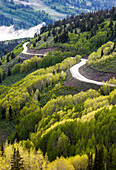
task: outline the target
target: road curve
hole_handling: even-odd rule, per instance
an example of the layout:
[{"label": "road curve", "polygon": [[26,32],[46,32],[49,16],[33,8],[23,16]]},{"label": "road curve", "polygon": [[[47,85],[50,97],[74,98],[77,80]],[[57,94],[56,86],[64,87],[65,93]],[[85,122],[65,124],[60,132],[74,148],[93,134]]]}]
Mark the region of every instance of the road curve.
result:
[{"label": "road curve", "polygon": [[[115,86],[114,84],[107,84],[102,82],[96,81],[89,79],[88,79],[82,75],[80,74],[79,69],[80,67],[86,64],[87,60],[88,59],[81,59],[81,62],[75,65],[70,68],[70,73],[71,71],[72,77],[73,77],[80,81],[88,83],[90,83],[98,85],[108,85],[112,87],[116,87]],[[28,50],[27,45],[29,42],[27,42],[23,44],[24,51],[23,49],[22,53],[28,55],[36,55],[43,56],[43,54],[28,53],[27,50]]]},{"label": "road curve", "polygon": [[28,48],[27,49],[27,44],[29,44],[29,42],[27,42],[23,44],[24,51],[23,49],[22,53],[28,55],[35,55],[44,56],[44,54],[34,53],[29,53],[27,52]]},{"label": "road curve", "polygon": [[86,64],[87,60],[88,59],[81,59],[81,62],[75,65],[70,68],[70,73],[71,71],[72,77],[73,77],[80,81],[88,83],[90,83],[98,85],[108,85],[112,87],[116,87],[115,86],[114,84],[109,84],[97,81],[96,81],[89,79],[85,78],[84,76],[80,74],[79,69],[80,67]]}]

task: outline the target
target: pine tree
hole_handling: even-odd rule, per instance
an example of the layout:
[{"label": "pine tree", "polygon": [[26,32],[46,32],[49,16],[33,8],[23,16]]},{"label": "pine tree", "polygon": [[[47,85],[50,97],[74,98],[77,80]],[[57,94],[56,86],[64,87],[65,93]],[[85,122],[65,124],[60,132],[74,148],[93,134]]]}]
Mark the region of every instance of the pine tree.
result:
[{"label": "pine tree", "polygon": [[101,58],[103,55],[103,48],[101,51]]},{"label": "pine tree", "polygon": [[20,137],[18,132],[16,132],[15,135],[14,139],[17,139],[15,140],[20,141]]},{"label": "pine tree", "polygon": [[0,74],[0,83],[2,83],[2,79]]},{"label": "pine tree", "polygon": [[9,54],[7,57],[7,62],[9,62]]},{"label": "pine tree", "polygon": [[51,36],[50,30],[48,33],[48,37]]},{"label": "pine tree", "polygon": [[17,149],[15,148],[14,147],[14,151],[11,161],[11,170],[23,170],[24,168],[22,159],[20,155],[18,147]]},{"label": "pine tree", "polygon": [[33,42],[33,47],[36,47],[36,42]]},{"label": "pine tree", "polygon": [[87,170],[92,170],[93,168],[93,157],[92,153],[89,153],[88,156],[88,165]]},{"label": "pine tree", "polygon": [[12,120],[12,109],[10,105],[9,112],[9,120]]},{"label": "pine tree", "polygon": [[99,168],[100,170],[104,170],[105,169],[104,166],[104,162],[103,157],[104,159],[103,149],[103,145],[102,143],[99,147]]},{"label": "pine tree", "polygon": [[95,156],[94,163],[93,170],[99,170],[99,159],[98,150],[96,146],[95,151]]},{"label": "pine tree", "polygon": [[13,51],[11,54],[11,59],[15,58],[15,55]]},{"label": "pine tree", "polygon": [[58,41],[58,34],[54,39],[54,43],[57,43]]},{"label": "pine tree", "polygon": [[93,170],[104,170],[105,169],[104,164],[104,155],[103,148],[103,144],[100,144],[98,148],[97,146],[95,152],[95,156],[94,163]]},{"label": "pine tree", "polygon": [[45,35],[43,40],[44,40],[45,43],[47,40],[47,36]]},{"label": "pine tree", "polygon": [[8,76],[12,75],[11,74],[10,67],[8,67]]},{"label": "pine tree", "polygon": [[56,29],[54,28],[53,27],[52,34],[54,38],[56,34]]},{"label": "pine tree", "polygon": [[2,142],[1,147],[1,156],[3,156],[4,152],[4,147]]},{"label": "pine tree", "polygon": [[113,21],[111,16],[109,27],[110,29],[113,25]]},{"label": "pine tree", "polygon": [[75,29],[75,34],[77,34],[77,29]]},{"label": "pine tree", "polygon": [[2,119],[6,119],[6,115],[5,112],[6,112],[5,108],[2,107],[1,110],[1,117]]},{"label": "pine tree", "polygon": [[39,34],[38,36],[38,41],[42,40],[41,39],[41,36]]}]

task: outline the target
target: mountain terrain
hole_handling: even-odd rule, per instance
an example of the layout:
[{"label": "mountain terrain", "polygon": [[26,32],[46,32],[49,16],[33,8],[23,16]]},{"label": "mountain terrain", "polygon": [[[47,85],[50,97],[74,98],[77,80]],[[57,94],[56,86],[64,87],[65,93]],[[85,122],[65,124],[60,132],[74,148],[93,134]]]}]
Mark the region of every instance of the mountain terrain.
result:
[{"label": "mountain terrain", "polygon": [[[82,13],[79,15],[73,15],[62,20],[59,20],[42,27],[39,33],[35,33],[34,37],[20,43],[10,52],[5,53],[0,60],[1,64],[0,69],[0,140],[1,145],[0,156],[0,165],[1,169],[32,169],[53,169],[57,170],[62,169],[68,169],[72,170],[77,169],[83,170],[94,169],[96,170],[101,169],[115,169],[116,165],[116,90],[116,6],[110,9],[100,10],[86,14]],[[87,59],[86,64],[78,70],[83,77],[102,82],[105,81],[102,85],[94,84],[74,78],[70,70],[74,66],[82,61],[81,59]]]},{"label": "mountain terrain", "polygon": [[41,10],[36,11],[31,7],[27,5],[26,6],[22,4],[17,4],[13,1],[3,0],[1,1],[0,2],[0,25],[8,26],[13,25],[15,26],[15,29],[19,29],[23,28],[26,29],[37,25],[43,22],[47,23],[45,24],[51,23],[54,21],[51,18],[45,11]]},{"label": "mountain terrain", "polygon": [[53,23],[54,20],[58,20],[61,19],[66,18],[66,16],[81,14],[79,13],[84,12],[86,13],[96,11],[100,9],[106,9],[106,8],[110,9],[111,7],[116,5],[116,3],[114,0],[108,1],[107,0],[103,1],[99,0],[99,1],[94,0],[92,1],[59,1],[40,0],[28,0],[23,1],[17,0],[0,0],[0,23],[1,27],[3,25],[7,26],[14,25],[16,30],[22,28],[27,29],[31,27],[35,26],[43,22],[44,22],[48,25],[49,23]]},{"label": "mountain terrain", "polygon": [[[50,7],[51,9],[57,11],[57,12],[65,14],[69,16],[69,15],[76,14],[80,14],[81,12],[85,12],[85,13],[99,10],[100,9],[106,9],[106,8],[110,9],[111,7],[116,5],[116,4],[115,0],[110,0],[112,1],[107,0],[101,1],[103,0],[87,0],[89,1],[83,0],[60,0],[56,1],[52,0],[24,0],[26,2],[39,4],[41,8],[41,6],[42,4],[44,8],[44,5],[49,8]],[[50,13],[48,14],[52,15]],[[50,12],[49,10],[48,11]],[[52,12],[54,13],[53,11]]]}]

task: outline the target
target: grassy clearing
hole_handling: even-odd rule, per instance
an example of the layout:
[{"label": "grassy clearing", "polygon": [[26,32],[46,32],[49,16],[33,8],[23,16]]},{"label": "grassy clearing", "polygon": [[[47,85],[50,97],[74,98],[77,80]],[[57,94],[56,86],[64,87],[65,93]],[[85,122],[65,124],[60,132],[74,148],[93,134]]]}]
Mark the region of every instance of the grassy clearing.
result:
[{"label": "grassy clearing", "polygon": [[109,62],[107,62],[103,65],[98,65],[97,67],[93,66],[91,67],[99,71],[101,71],[111,73],[116,73],[116,58],[115,58],[113,59]]},{"label": "grassy clearing", "polygon": [[12,75],[5,78],[0,85],[3,85],[10,86],[17,82],[18,81],[24,78],[27,74],[14,74],[16,75]]},{"label": "grassy clearing", "polygon": [[14,129],[14,122],[6,120],[0,120],[0,144],[6,141],[9,135],[10,136],[11,135]]},{"label": "grassy clearing", "polygon": [[[51,9],[51,7],[46,5],[41,1],[37,0],[36,3],[39,5],[31,5],[35,10],[39,10],[44,9],[53,19],[57,20],[61,19],[60,20],[65,18],[66,16],[66,14],[62,13],[59,12],[53,9]],[[31,3],[35,2],[35,0],[29,0],[30,4]]]},{"label": "grassy clearing", "polygon": [[36,70],[34,69],[32,69],[32,70],[26,73],[20,74],[14,74],[9,76],[4,79],[0,85],[2,85],[11,86],[25,77],[32,72]]},{"label": "grassy clearing", "polygon": [[61,82],[59,83],[54,86],[55,85],[49,86],[47,89],[47,87],[42,90],[41,92],[40,103],[41,107],[43,107],[47,102],[53,98],[55,98],[59,96],[67,95],[71,94],[73,95],[78,93],[78,92],[77,88],[73,87],[68,87],[64,86],[64,84],[65,83]]}]

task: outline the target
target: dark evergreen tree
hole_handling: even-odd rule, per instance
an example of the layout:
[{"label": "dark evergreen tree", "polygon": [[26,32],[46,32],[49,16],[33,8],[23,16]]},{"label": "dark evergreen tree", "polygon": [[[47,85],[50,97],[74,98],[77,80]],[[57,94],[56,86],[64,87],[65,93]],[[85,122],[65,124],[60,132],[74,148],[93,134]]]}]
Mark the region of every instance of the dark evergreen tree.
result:
[{"label": "dark evergreen tree", "polygon": [[48,37],[51,36],[50,30],[48,33]]},{"label": "dark evergreen tree", "polygon": [[12,75],[11,74],[10,67],[8,67],[8,76]]},{"label": "dark evergreen tree", "polygon": [[37,37],[37,33],[35,33],[34,36],[35,39]]},{"label": "dark evergreen tree", "polygon": [[99,153],[97,147],[95,149],[95,156],[94,163],[93,170],[99,170]]},{"label": "dark evergreen tree", "polygon": [[2,77],[0,73],[0,83],[2,83]]},{"label": "dark evergreen tree", "polygon": [[7,57],[7,62],[9,62],[9,54]]},{"label": "dark evergreen tree", "polygon": [[41,39],[40,33],[38,36],[38,41],[42,40]]},{"label": "dark evergreen tree", "polygon": [[110,29],[113,25],[113,21],[111,16],[109,27]]},{"label": "dark evergreen tree", "polygon": [[116,36],[116,22],[115,24],[114,35],[115,38]]},{"label": "dark evergreen tree", "polygon": [[12,109],[10,105],[9,112],[9,120],[12,120]]},{"label": "dark evergreen tree", "polygon": [[101,58],[103,55],[103,48],[101,51]]},{"label": "dark evergreen tree", "polygon": [[18,132],[16,132],[15,135],[14,139],[15,139],[19,142],[20,141],[20,137]]},{"label": "dark evergreen tree", "polygon": [[45,35],[43,39],[45,43],[47,40],[47,36]]},{"label": "dark evergreen tree", "polygon": [[[53,27],[53,25],[51,24],[48,25],[48,29],[50,32]],[[55,24],[55,23],[54,22],[54,24]]]},{"label": "dark evergreen tree", "polygon": [[95,152],[95,156],[94,163],[93,170],[105,170],[104,161],[104,157],[103,144],[99,144],[98,148],[97,146]]},{"label": "dark evergreen tree", "polygon": [[36,47],[36,42],[33,42],[33,47]]},{"label": "dark evergreen tree", "polygon": [[93,168],[93,157],[92,153],[89,153],[88,156],[88,165],[87,170],[92,170]]},{"label": "dark evergreen tree", "polygon": [[8,52],[8,50],[5,50],[4,53],[5,56]]},{"label": "dark evergreen tree", "polygon": [[11,54],[11,59],[15,58],[15,55],[13,51]]},{"label": "dark evergreen tree", "polygon": [[75,29],[75,34],[77,34],[77,29]]},{"label": "dark evergreen tree", "polygon": [[20,155],[18,147],[17,149],[15,148],[14,147],[14,151],[11,161],[11,170],[23,170],[24,169],[23,162],[23,161]]},{"label": "dark evergreen tree", "polygon": [[2,119],[6,119],[6,113],[5,115],[6,111],[5,108],[2,107],[1,110],[1,117]]},{"label": "dark evergreen tree", "polygon": [[54,43],[57,43],[58,41],[58,34],[54,39]]},{"label": "dark evergreen tree", "polygon": [[69,38],[68,33],[68,31],[64,30],[64,31],[59,37],[59,42],[63,43],[67,42],[68,38]]},{"label": "dark evergreen tree", "polygon": [[59,35],[62,31],[62,28],[60,27],[59,31],[58,29],[58,33]]},{"label": "dark evergreen tree", "polygon": [[104,16],[102,14],[100,17],[99,24],[103,22],[104,22]]},{"label": "dark evergreen tree", "polygon": [[1,156],[5,155],[4,154],[4,147],[2,142],[1,147]]},{"label": "dark evergreen tree", "polygon": [[89,36],[88,38],[88,34],[86,38],[88,41]]},{"label": "dark evergreen tree", "polygon": [[57,36],[56,35],[56,30],[57,29],[53,28],[52,33],[53,37]]},{"label": "dark evergreen tree", "polygon": [[103,144],[100,144],[99,149],[99,169],[101,170],[105,170],[104,163],[104,155],[103,151],[104,153],[103,148]]}]

